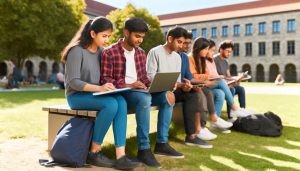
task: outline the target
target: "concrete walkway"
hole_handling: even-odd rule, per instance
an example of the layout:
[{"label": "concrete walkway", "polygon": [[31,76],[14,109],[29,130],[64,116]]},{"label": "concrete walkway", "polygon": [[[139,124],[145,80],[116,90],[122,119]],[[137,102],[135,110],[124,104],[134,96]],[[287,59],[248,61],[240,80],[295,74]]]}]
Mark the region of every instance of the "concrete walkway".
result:
[{"label": "concrete walkway", "polygon": [[18,89],[8,89],[0,88],[0,92],[7,92],[22,91],[34,91],[49,90],[53,90],[52,87],[21,87]]},{"label": "concrete walkway", "polygon": [[300,87],[294,87],[276,86],[277,87],[271,86],[244,86],[245,90],[247,94],[271,94],[288,95],[300,95]]}]

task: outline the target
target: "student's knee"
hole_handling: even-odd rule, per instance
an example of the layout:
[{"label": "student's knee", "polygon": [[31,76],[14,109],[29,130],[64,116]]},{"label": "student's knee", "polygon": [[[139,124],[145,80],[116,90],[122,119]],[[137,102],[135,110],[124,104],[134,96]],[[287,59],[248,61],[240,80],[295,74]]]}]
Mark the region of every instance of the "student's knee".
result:
[{"label": "student's knee", "polygon": [[214,91],[215,95],[217,99],[225,99],[225,93],[221,90],[216,90],[218,91]]},{"label": "student's knee", "polygon": [[166,95],[168,103],[172,106],[175,104],[175,97],[174,93],[173,93],[169,91],[166,93]]},{"label": "student's knee", "polygon": [[151,94],[144,93],[140,93],[140,95],[138,97],[138,101],[140,102],[137,102],[145,108],[149,107],[150,106],[151,106],[152,97]]}]

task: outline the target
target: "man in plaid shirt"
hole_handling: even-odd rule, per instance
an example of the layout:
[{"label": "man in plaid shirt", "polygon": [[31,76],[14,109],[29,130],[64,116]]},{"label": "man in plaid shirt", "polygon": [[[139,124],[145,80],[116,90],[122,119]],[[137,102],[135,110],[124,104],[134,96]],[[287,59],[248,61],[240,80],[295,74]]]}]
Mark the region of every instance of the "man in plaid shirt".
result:
[{"label": "man in plaid shirt", "polygon": [[[149,29],[147,24],[142,19],[131,17],[125,21],[124,28],[124,32],[125,38],[118,41],[117,43],[113,44],[103,51],[101,59],[101,85],[109,82],[114,84],[116,88],[124,88],[129,87],[135,89],[142,88],[146,89],[150,86],[151,82],[147,75],[146,68],[146,53],[138,46],[141,44],[146,33]],[[164,92],[148,94],[147,93],[132,91],[128,91],[120,93],[126,100],[128,109],[136,109],[137,135],[139,149],[138,151],[137,158],[146,165],[152,167],[160,168],[161,166],[152,153],[149,142],[150,110],[151,105],[156,106],[161,106],[158,114],[157,133],[156,144],[154,154],[172,157],[175,158],[183,158],[183,155],[172,148],[168,143],[168,135],[172,114],[175,97],[172,92]]]}]

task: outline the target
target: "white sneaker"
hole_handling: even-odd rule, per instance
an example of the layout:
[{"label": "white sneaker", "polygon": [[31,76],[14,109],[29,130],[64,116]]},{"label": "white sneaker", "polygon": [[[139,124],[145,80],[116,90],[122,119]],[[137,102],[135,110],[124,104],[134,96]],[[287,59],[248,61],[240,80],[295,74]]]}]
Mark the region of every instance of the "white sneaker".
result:
[{"label": "white sneaker", "polygon": [[231,117],[231,118],[227,120],[227,122],[231,122],[231,123],[235,122],[236,119],[237,121],[237,117]]},{"label": "white sneaker", "polygon": [[214,127],[211,125],[210,124],[209,130],[212,131],[219,131],[223,133],[231,133],[231,130],[227,129]]},{"label": "white sneaker", "polygon": [[230,116],[233,117],[245,117],[249,115],[249,114],[246,110],[242,108],[238,108],[238,110],[234,111],[235,110],[231,109]]},{"label": "white sneaker", "polygon": [[224,121],[222,118],[218,118],[216,122],[211,121],[211,125],[210,126],[218,128],[225,128],[223,129],[227,128],[230,128],[233,124],[229,122]]},{"label": "white sneaker", "polygon": [[209,140],[212,140],[218,137],[217,136],[217,135],[214,134],[210,132],[207,128],[204,128],[200,130],[199,134],[196,134],[197,137],[202,140],[207,140],[205,141]]},{"label": "white sneaker", "polygon": [[248,110],[244,109],[249,115],[254,114],[255,114],[255,111],[253,110]]}]

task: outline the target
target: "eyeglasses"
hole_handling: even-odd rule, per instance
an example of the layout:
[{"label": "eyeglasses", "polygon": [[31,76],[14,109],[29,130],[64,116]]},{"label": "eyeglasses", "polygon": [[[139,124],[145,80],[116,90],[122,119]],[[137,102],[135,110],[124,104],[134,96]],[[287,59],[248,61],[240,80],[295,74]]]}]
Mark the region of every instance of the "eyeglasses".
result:
[{"label": "eyeglasses", "polygon": [[182,44],[186,45],[190,45],[192,43],[190,42],[185,42]]}]

